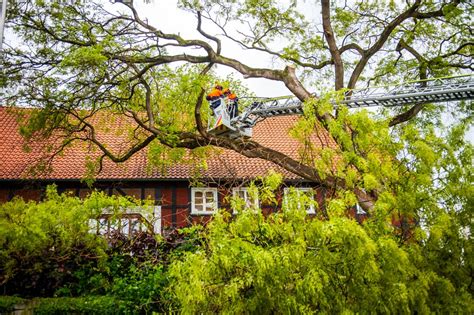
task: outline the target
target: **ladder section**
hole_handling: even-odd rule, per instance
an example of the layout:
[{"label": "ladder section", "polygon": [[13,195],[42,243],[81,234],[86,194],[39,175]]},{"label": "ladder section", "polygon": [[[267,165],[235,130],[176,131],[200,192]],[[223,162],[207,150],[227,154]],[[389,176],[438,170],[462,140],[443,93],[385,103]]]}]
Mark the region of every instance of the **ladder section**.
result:
[{"label": "ladder section", "polygon": [[278,116],[299,114],[303,114],[302,102],[294,97],[282,97],[278,98],[257,98],[245,111],[231,121],[239,128],[246,128],[253,127],[260,119],[264,119],[269,117]]},{"label": "ladder section", "polygon": [[379,106],[391,107],[394,106],[401,106],[419,103],[432,103],[450,101],[457,101],[470,99],[474,99],[474,78],[471,74],[465,76],[451,77],[434,79],[411,82],[389,87],[375,87],[350,91],[351,95],[345,99],[340,103],[352,108]]},{"label": "ladder section", "polygon": [[[389,107],[423,103],[432,103],[463,100],[474,99],[474,75],[462,75],[464,76],[449,77],[409,82],[400,85],[380,87],[373,87],[348,91],[344,100],[339,103],[333,105],[338,106],[344,105],[350,108],[356,108],[378,106],[382,106]],[[287,115],[303,114],[303,104],[298,98],[285,96],[276,98],[246,98],[254,101],[238,116],[230,120],[228,129],[232,129],[234,133],[244,136],[250,137],[252,132],[252,128],[261,120],[269,117]]]}]

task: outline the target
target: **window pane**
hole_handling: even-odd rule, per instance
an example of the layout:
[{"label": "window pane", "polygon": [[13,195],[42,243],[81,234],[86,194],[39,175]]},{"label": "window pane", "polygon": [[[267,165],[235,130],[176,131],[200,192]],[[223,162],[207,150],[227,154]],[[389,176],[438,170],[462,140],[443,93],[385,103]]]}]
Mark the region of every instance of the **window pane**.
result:
[{"label": "window pane", "polygon": [[122,232],[123,234],[128,236],[129,234],[129,219],[123,219],[121,220],[121,224]]},{"label": "window pane", "polygon": [[212,203],[208,203],[207,205],[206,203],[206,207],[205,211],[214,211],[214,204]]},{"label": "window pane", "polygon": [[195,198],[202,198],[203,194],[203,192],[201,191],[195,191],[194,194],[195,194]]},{"label": "window pane", "polygon": [[356,213],[359,214],[366,214],[366,213],[359,204],[356,204]]},{"label": "window pane", "polygon": [[310,213],[315,213],[314,198],[314,193],[313,189],[309,188],[295,188],[294,192],[295,192],[294,198],[289,198],[290,194],[291,196],[292,189],[288,188],[285,188],[285,194],[283,202],[285,207],[291,208],[295,206],[299,209],[303,209]]},{"label": "window pane", "polygon": [[89,227],[89,233],[95,234],[96,233],[97,233],[98,224],[98,220],[93,219],[89,219],[88,223]]},{"label": "window pane", "polygon": [[132,235],[137,233],[140,232],[140,221],[137,219],[132,219],[130,220],[131,228],[131,233]]},{"label": "window pane", "polygon": [[197,204],[202,204],[203,202],[203,198],[201,197],[197,198],[197,196],[194,200],[196,205]]},{"label": "window pane", "polygon": [[206,194],[206,201],[208,201],[209,202],[214,200],[214,193],[211,191],[207,191]]},{"label": "window pane", "polygon": [[112,232],[115,231],[119,229],[119,221],[117,219],[113,219],[109,221],[110,223],[110,231],[108,232]]},{"label": "window pane", "polygon": [[99,221],[99,234],[104,235],[107,233],[108,225],[107,219],[103,218],[102,217]]},{"label": "window pane", "polygon": [[203,211],[203,205],[201,204],[195,204],[194,207],[196,211]]}]

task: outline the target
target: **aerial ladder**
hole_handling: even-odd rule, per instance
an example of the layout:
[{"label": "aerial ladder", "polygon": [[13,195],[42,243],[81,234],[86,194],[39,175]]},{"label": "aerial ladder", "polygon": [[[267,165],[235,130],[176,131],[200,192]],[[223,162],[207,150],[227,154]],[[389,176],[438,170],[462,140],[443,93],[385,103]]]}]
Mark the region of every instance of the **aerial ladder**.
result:
[{"label": "aerial ladder", "polygon": [[[349,90],[343,100],[338,103],[334,102],[334,106],[346,106],[350,108],[357,108],[379,106],[389,107],[411,105],[423,103],[433,103],[474,99],[474,74],[460,76],[439,78],[409,82],[393,86],[373,87],[362,89]],[[303,113],[303,103],[295,97],[284,96],[273,98],[248,98],[254,101],[237,116],[232,118],[228,112],[229,101],[224,98],[217,100],[217,106],[214,102],[214,114],[208,122],[208,133],[215,135],[226,136],[230,138],[247,137],[252,137],[252,128],[260,121],[269,117],[287,115],[297,115]]]}]

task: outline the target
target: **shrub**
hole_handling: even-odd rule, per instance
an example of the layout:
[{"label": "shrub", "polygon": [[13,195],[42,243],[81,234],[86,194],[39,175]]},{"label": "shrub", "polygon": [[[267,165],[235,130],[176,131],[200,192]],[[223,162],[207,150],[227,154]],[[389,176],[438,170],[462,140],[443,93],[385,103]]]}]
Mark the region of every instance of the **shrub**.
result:
[{"label": "shrub", "polygon": [[13,296],[0,296],[0,314],[8,313],[13,311],[16,304],[19,304],[24,303],[25,300],[19,297]]},{"label": "shrub", "polygon": [[[0,274],[1,290],[7,294],[18,294],[24,297],[61,297],[61,299],[41,300],[39,313],[43,308],[47,312],[80,312],[72,306],[76,303],[85,310],[95,303],[109,304],[118,299],[128,305],[127,311],[140,312],[165,311],[164,306],[171,304],[169,292],[165,290],[168,284],[167,268],[169,261],[199,248],[201,227],[195,227],[169,233],[165,238],[141,232],[129,237],[117,232],[112,233],[106,237],[100,236],[90,232],[89,219],[98,217],[105,207],[120,216],[121,209],[134,204],[124,197],[110,197],[98,192],[83,200],[66,195],[59,195],[53,187],[48,187],[45,200],[41,202],[26,202],[19,198],[0,205]],[[97,296],[109,296],[112,298],[89,298],[69,300],[65,298],[90,295]]]},{"label": "shrub", "polygon": [[[473,313],[472,294],[468,293],[462,284],[456,287],[447,274],[438,271],[427,264],[426,256],[421,255],[422,243],[398,244],[396,236],[389,234],[374,237],[370,235],[370,227],[362,226],[354,220],[342,217],[334,217],[327,220],[308,220],[304,210],[290,209],[281,213],[266,217],[251,210],[244,211],[231,221],[226,213],[219,213],[208,226],[205,246],[193,253],[186,253],[183,258],[172,263],[169,274],[171,278],[170,290],[178,303],[177,308],[190,313],[256,313],[260,314],[291,313],[431,313]],[[461,283],[470,283],[468,274]],[[469,267],[465,264],[457,268]]]},{"label": "shrub", "polygon": [[102,270],[107,259],[107,244],[104,238],[89,232],[89,220],[96,217],[107,207],[117,209],[132,202],[124,198],[118,197],[108,197],[100,193],[94,193],[88,198],[84,200],[66,195],[58,195],[54,187],[48,187],[44,202],[26,202],[18,198],[0,205],[0,267],[2,271],[0,275],[1,291],[7,294],[20,294],[24,296],[51,296],[56,289],[73,280],[75,271],[85,267],[95,270]]},{"label": "shrub", "polygon": [[114,297],[106,296],[88,296],[90,297],[68,298],[43,298],[34,300],[34,314],[42,315],[43,314],[48,315],[77,314],[96,314],[100,315],[115,314],[129,314],[134,313],[130,304],[119,300]]}]

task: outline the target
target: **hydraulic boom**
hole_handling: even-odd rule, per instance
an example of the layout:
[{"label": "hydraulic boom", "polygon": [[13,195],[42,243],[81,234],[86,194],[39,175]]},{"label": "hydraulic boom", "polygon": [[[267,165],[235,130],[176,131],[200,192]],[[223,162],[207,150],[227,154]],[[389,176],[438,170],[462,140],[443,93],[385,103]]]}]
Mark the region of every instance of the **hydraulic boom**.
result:
[{"label": "hydraulic boom", "polygon": [[[441,78],[410,82],[394,86],[390,86],[353,90],[349,91],[343,100],[334,106],[344,105],[352,108],[379,106],[389,107],[423,103],[432,103],[463,100],[474,99],[474,75],[466,75],[462,76]],[[227,135],[232,138],[244,136],[245,137],[251,137],[252,131],[252,127],[259,121],[268,117],[286,115],[302,114],[303,110],[303,103],[298,99],[294,97],[280,97],[278,98],[255,98],[254,102],[235,118],[230,119],[226,109],[225,101],[217,110],[214,122],[210,122],[208,132],[214,134]]]}]

